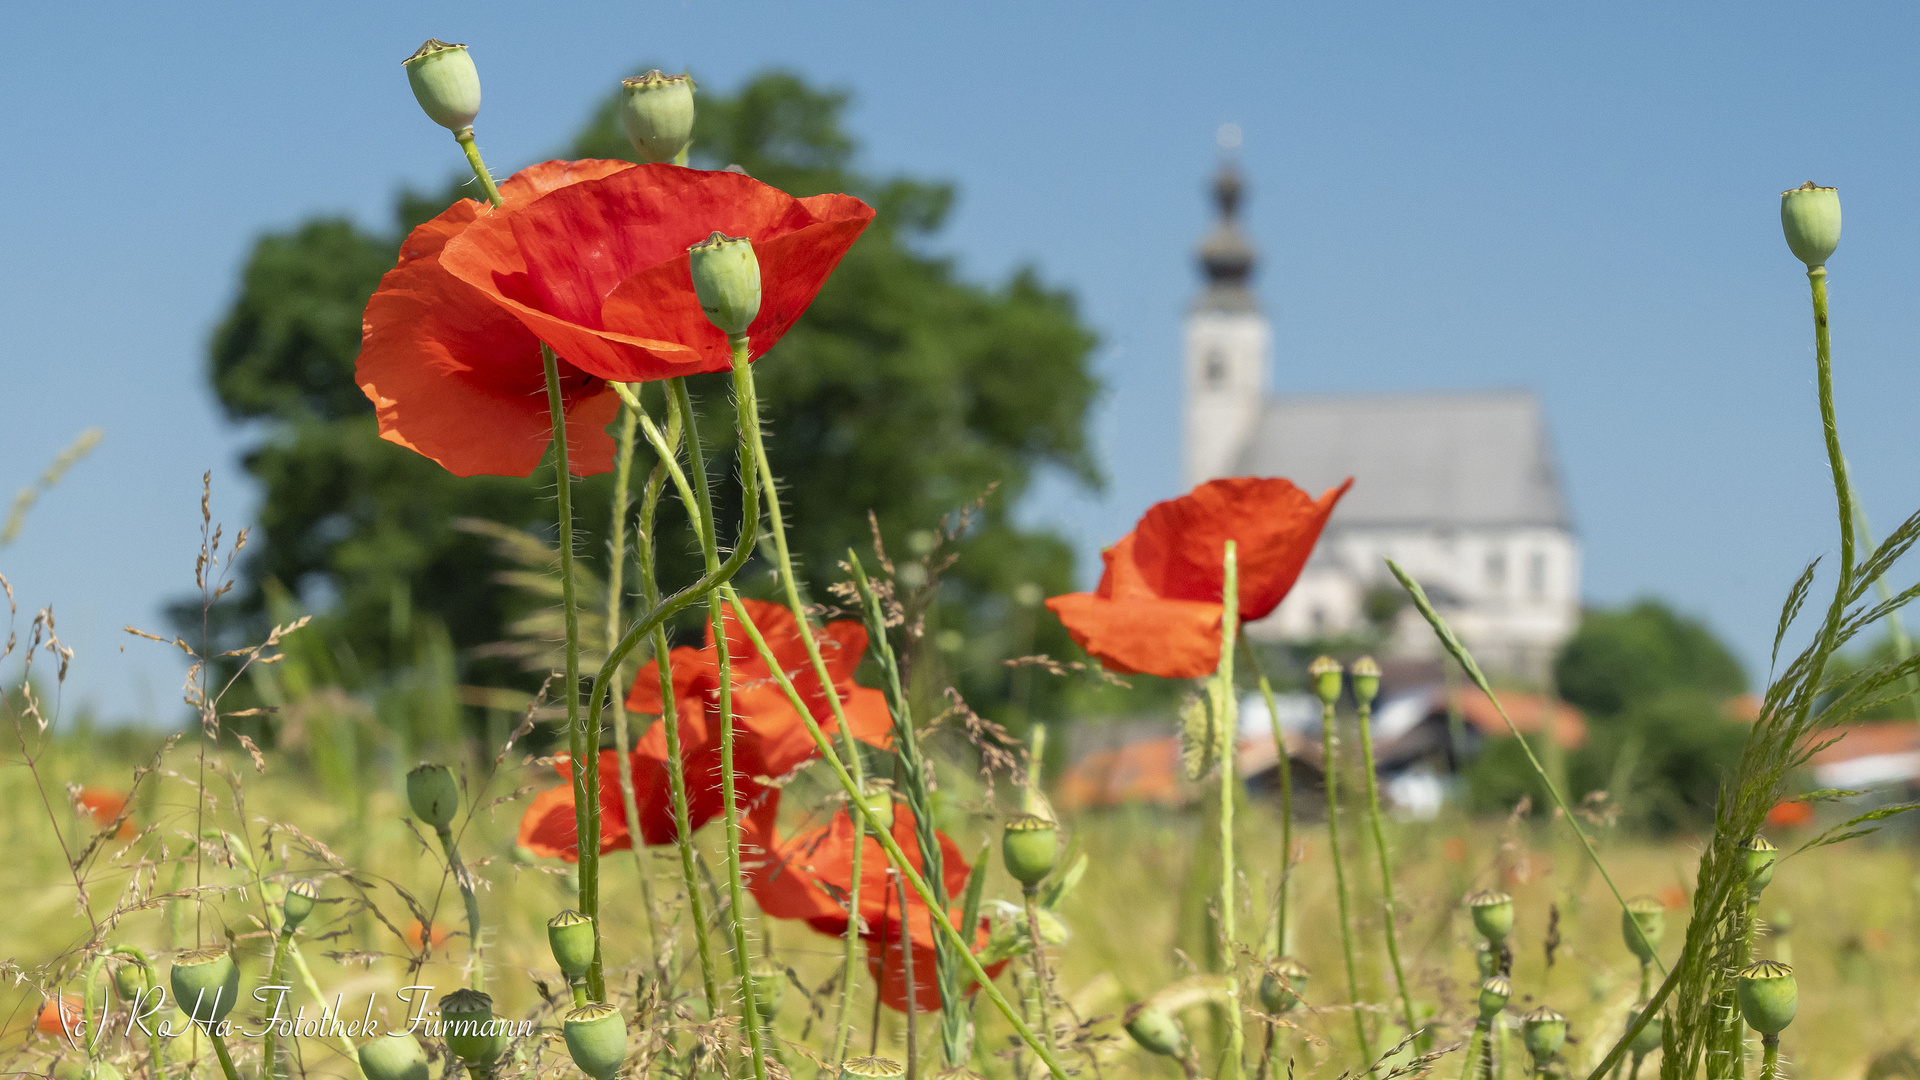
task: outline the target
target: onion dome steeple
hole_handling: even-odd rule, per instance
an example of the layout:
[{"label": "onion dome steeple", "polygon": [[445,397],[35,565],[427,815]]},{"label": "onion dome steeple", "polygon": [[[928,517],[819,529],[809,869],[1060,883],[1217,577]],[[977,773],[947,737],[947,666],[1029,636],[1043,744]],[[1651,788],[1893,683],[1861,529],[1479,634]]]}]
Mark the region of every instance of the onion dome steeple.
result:
[{"label": "onion dome steeple", "polygon": [[1256,251],[1240,229],[1238,213],[1245,189],[1235,158],[1240,139],[1237,126],[1227,125],[1221,129],[1219,141],[1224,153],[1213,183],[1213,196],[1219,212],[1219,220],[1196,250],[1207,284],[1196,304],[1196,309],[1229,312],[1252,312],[1258,310],[1258,303],[1247,286],[1256,262]]}]

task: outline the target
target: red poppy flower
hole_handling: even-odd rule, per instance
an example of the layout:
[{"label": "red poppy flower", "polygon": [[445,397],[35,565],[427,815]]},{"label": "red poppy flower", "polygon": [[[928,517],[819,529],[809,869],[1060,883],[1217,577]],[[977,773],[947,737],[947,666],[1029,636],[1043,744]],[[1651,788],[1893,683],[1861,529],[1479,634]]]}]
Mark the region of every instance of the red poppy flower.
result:
[{"label": "red poppy flower", "polygon": [[419,919],[412,919],[403,932],[404,939],[410,948],[416,953],[428,948],[437,949],[447,941],[451,934],[450,930],[438,923],[423,925]]},{"label": "red poppy flower", "polygon": [[[123,812],[128,796],[124,793],[101,788],[85,787],[75,796],[75,802],[79,809],[99,827],[104,828],[112,824]],[[123,821],[116,834],[118,839],[125,839],[135,835],[136,829],[131,820]]]},{"label": "red poppy flower", "polygon": [[1768,812],[1765,820],[1768,825],[1777,828],[1794,828],[1810,824],[1815,819],[1815,811],[1811,803],[1799,800],[1789,800],[1776,803]]},{"label": "red poppy flower", "polygon": [[[735,721],[736,799],[746,807],[766,788],[762,780],[783,777],[816,755],[817,748],[802,719],[737,621],[726,622],[733,679],[732,705]],[[691,825],[695,830],[722,812],[718,655],[709,626],[705,648],[674,648],[669,655]],[[839,621],[823,627],[816,637],[854,737],[883,748],[890,746],[891,717],[883,694],[851,679],[869,644],[865,629],[855,621]],[[741,601],[818,723],[830,736],[838,729],[829,702],[807,654],[792,612],[782,605],[751,599]],[[639,739],[630,757],[643,842],[651,846],[676,839],[664,726],[656,723]],[[538,855],[577,859],[577,829],[571,785],[540,794],[523,817],[518,841]],[[616,752],[608,750],[601,755],[602,852],[631,847],[618,780]],[[643,665],[626,704],[630,712],[659,715],[662,704],[657,666]],[[572,779],[564,756],[555,766],[564,778]]]},{"label": "red poppy flower", "polygon": [[1206,481],[1187,495],[1153,505],[1130,533],[1102,554],[1106,566],[1095,592],[1060,595],[1046,601],[1077,642],[1114,672],[1194,679],[1212,673],[1219,663],[1225,540],[1236,540],[1240,620],[1259,620],[1273,611],[1292,588],[1337,501],[1351,485],[1351,479],[1314,500],[1285,479],[1234,478]]},{"label": "red poppy flower", "polygon": [[[782,841],[776,828],[777,791],[755,806],[743,823],[744,843],[755,849],[759,857],[743,867],[749,888],[764,913],[772,917],[804,920],[815,931],[832,936],[844,935],[849,917],[843,902],[852,889],[852,822],[845,812],[836,812],[828,823]],[[859,912],[868,949],[867,963],[885,1005],[905,1012],[909,998],[905,975],[905,948],[911,948],[914,972],[913,1002],[920,1011],[936,1011],[942,1006],[936,972],[935,931],[929,908],[909,886],[904,919],[885,850],[871,834],[863,837]],[[944,884],[949,897],[962,895],[971,870],[958,846],[939,833]],[[895,803],[892,836],[915,870],[922,869],[912,812],[904,803]],[[975,951],[988,941],[987,919],[975,927]],[[987,967],[990,978],[1004,968],[1004,962]],[[955,909],[948,916],[957,923],[962,913]]]},{"label": "red poppy flower", "polygon": [[57,999],[45,999],[36,1010],[34,1027],[38,1032],[54,1035],[60,1035],[76,1030],[82,1019],[83,999],[79,994],[63,994]]},{"label": "red poppy flower", "polygon": [[[356,365],[356,381],[376,407],[381,437],[431,458],[456,475],[529,475],[552,440],[539,337],[441,265],[447,244],[483,219],[504,218],[553,191],[632,168],[627,162],[590,160],[576,162],[550,161],[525,169],[500,186],[505,205],[490,211],[485,204],[466,198],[414,230],[401,247],[398,266],[384,276],[363,317],[363,342]],[[579,476],[611,470],[615,445],[604,429],[617,413],[619,400],[605,383],[562,358],[559,365],[569,440],[570,469]]]}]

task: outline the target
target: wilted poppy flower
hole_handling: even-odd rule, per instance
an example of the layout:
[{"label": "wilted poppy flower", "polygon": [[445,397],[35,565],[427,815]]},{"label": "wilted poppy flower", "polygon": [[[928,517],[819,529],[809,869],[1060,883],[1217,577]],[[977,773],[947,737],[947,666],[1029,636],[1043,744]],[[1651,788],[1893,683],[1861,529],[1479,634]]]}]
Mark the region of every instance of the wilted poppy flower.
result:
[{"label": "wilted poppy flower", "polygon": [[82,1019],[83,999],[79,994],[63,994],[57,999],[44,1000],[36,1011],[34,1026],[38,1032],[54,1035],[62,1035],[75,1030]]},{"label": "wilted poppy flower", "polygon": [[[124,810],[128,794],[101,788],[86,787],[81,789],[75,797],[76,806],[101,829],[112,824]],[[129,819],[122,823],[116,834],[118,839],[125,839],[134,835],[137,829]]]},{"label": "wilted poppy flower", "polygon": [[[727,626],[733,686],[736,798],[745,807],[765,789],[761,779],[780,778],[815,756],[818,750],[802,719],[729,608]],[[669,656],[691,825],[695,830],[722,812],[718,657],[710,625],[704,648],[676,647]],[[815,636],[854,737],[884,748],[890,744],[891,718],[882,692],[852,682],[868,643],[866,630],[855,621],[838,621],[823,627]],[[782,605],[747,598],[742,604],[821,728],[832,737],[838,728],[824,689],[815,675],[791,611]],[[673,842],[675,834],[665,729],[657,722],[641,736],[630,756],[643,843],[653,845]],[[541,856],[577,859],[577,833],[571,784],[540,794],[523,817],[518,842]],[[616,752],[601,752],[602,852],[631,847],[618,780]],[[657,666],[642,666],[626,704],[631,713],[659,715],[663,707]],[[562,777],[572,779],[565,756],[556,761]]]},{"label": "wilted poppy flower", "polygon": [[716,231],[752,240],[764,281],[761,309],[748,331],[752,357],[762,355],[792,326],[874,213],[850,195],[821,195],[799,200],[741,174],[606,161],[543,162],[503,183],[500,208],[465,200],[415,231],[403,247],[401,265],[385,278],[366,310],[357,378],[378,409],[382,436],[426,454],[456,474],[527,475],[551,440],[539,343],[550,345],[560,359],[575,472],[583,474],[611,469],[612,444],[603,431],[618,406],[603,380],[640,381],[730,368],[727,338],[705,318],[692,287],[687,248]]},{"label": "wilted poppy flower", "polygon": [[403,936],[408,946],[417,953],[425,948],[437,949],[448,940],[451,932],[442,925],[435,923],[425,925],[418,919],[412,919],[403,930]]},{"label": "wilted poppy flower", "polygon": [[[757,855],[745,869],[749,888],[764,913],[771,917],[804,920],[814,930],[834,937],[845,934],[848,918],[844,902],[852,887],[853,824],[845,812],[836,812],[828,823],[782,841],[777,831],[778,792],[757,803],[743,823],[744,845]],[[904,916],[885,850],[871,834],[863,836],[859,913],[868,950],[868,967],[877,984],[882,1003],[905,1012],[909,998],[905,975],[905,948],[912,948],[914,979],[912,998],[919,1011],[934,1011],[942,1007],[936,967],[935,930],[929,907],[910,886]],[[949,898],[958,898],[966,887],[970,869],[958,846],[941,832],[942,875]],[[905,803],[894,805],[891,835],[916,871],[923,869],[915,832],[915,816]],[[982,919],[973,936],[976,951],[988,941],[987,921]],[[998,974],[1005,962],[987,967],[990,977]],[[962,913],[955,909],[948,916],[957,923]]]},{"label": "wilted poppy flower", "polygon": [[1187,495],[1153,505],[1129,534],[1103,553],[1105,569],[1095,592],[1060,595],[1046,601],[1076,641],[1113,672],[1194,679],[1212,673],[1219,663],[1225,541],[1235,540],[1240,620],[1259,620],[1273,611],[1295,583],[1337,501],[1351,485],[1351,479],[1314,500],[1285,479],[1234,478],[1206,481]]}]

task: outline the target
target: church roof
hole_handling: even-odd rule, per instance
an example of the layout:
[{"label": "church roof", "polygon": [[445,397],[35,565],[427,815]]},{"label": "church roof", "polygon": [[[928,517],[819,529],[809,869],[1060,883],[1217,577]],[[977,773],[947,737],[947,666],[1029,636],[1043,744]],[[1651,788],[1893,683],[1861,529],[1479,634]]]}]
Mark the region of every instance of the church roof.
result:
[{"label": "church roof", "polygon": [[1572,528],[1552,455],[1543,410],[1533,393],[1516,390],[1366,395],[1288,396],[1269,399],[1233,470],[1238,475],[1286,476],[1314,495],[1350,476],[1356,481],[1330,521],[1330,529],[1359,526],[1497,526],[1530,525]]}]

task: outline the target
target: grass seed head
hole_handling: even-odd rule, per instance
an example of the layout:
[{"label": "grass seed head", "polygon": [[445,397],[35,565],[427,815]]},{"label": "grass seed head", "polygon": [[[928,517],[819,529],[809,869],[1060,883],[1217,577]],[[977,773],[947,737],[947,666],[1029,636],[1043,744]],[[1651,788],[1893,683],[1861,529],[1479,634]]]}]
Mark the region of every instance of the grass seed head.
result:
[{"label": "grass seed head", "polygon": [[563,1019],[563,1034],[570,1056],[581,1071],[596,1080],[609,1080],[618,1071],[626,1056],[628,1039],[625,1020],[614,1006],[595,1002],[573,1009]]},{"label": "grass seed head", "polygon": [[418,1041],[409,1033],[402,1031],[389,1033],[367,1040],[358,1049],[357,1056],[362,1070],[368,1080],[427,1080],[430,1072],[427,1056]]}]

